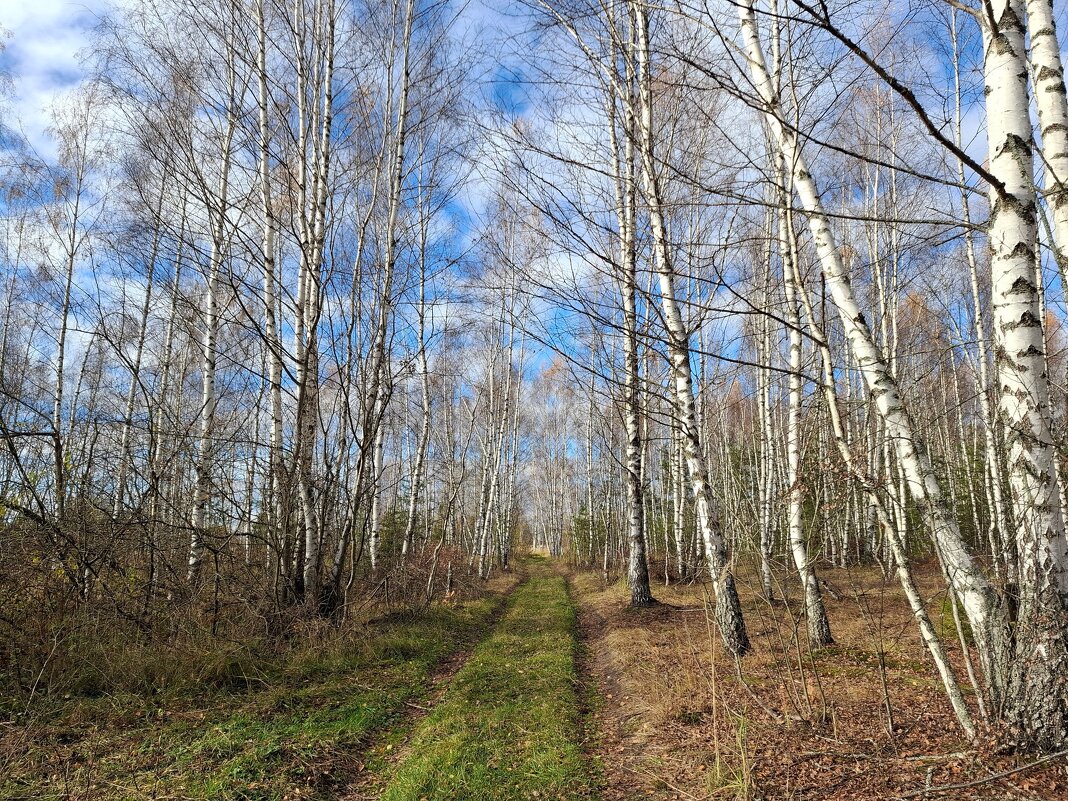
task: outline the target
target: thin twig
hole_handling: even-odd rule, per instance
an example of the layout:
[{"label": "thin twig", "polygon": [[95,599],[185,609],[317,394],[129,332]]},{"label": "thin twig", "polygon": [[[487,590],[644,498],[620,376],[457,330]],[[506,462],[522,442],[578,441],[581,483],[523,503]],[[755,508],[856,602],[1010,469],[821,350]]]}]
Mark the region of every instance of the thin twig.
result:
[{"label": "thin twig", "polygon": [[977,786],[990,783],[1015,774],[1029,770],[1054,760],[1068,755],[1068,749],[1048,755],[1026,765],[1015,768],[981,779],[965,783],[938,786],[912,792],[897,797],[900,799],[908,799],[934,793],[943,793]]},{"label": "thin twig", "polygon": [[663,784],[672,790],[685,796],[695,801],[699,801],[698,797],[673,784],[662,777],[644,769],[636,769],[623,765],[624,769],[636,775],[641,775]]}]

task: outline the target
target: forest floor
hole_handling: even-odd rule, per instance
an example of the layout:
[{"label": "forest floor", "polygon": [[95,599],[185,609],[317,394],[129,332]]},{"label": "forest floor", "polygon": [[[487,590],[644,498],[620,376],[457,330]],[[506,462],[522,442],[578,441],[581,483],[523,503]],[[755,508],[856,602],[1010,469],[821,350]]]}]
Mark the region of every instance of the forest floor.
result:
[{"label": "forest floor", "polygon": [[[835,645],[808,650],[796,590],[768,604],[741,573],[740,588],[753,650],[738,664],[726,654],[707,614],[707,589],[699,582],[653,589],[661,604],[631,611],[622,581],[606,585],[598,574],[568,572],[561,564],[533,556],[489,583],[481,597],[438,604],[423,612],[366,621],[329,648],[318,647],[244,673],[228,685],[205,684],[183,696],[151,699],[115,696],[52,698],[51,705],[0,724],[0,799],[220,799],[224,801],[519,801],[523,799],[582,801],[743,799],[747,801],[879,799],[1068,799],[1068,759],[1011,757],[964,742],[898,587],[874,569],[824,572],[831,589],[825,594]],[[935,568],[926,567],[918,576],[936,622],[951,645],[957,637]]]},{"label": "forest floor", "polygon": [[0,798],[4,801],[103,801],[135,799],[208,799],[262,801],[335,798],[377,764],[373,746],[394,728],[404,727],[411,711],[420,708],[495,623],[518,580],[513,573],[495,577],[477,598],[436,604],[423,612],[394,614],[349,627],[335,639],[296,648],[272,661],[227,665],[214,676],[176,694],[67,694],[58,698],[39,698],[24,712],[0,716]]},{"label": "forest floor", "polygon": [[[660,604],[640,611],[626,608],[626,588],[619,582],[606,587],[599,574],[577,574],[571,580],[584,647],[580,670],[603,702],[591,712],[600,735],[592,751],[603,768],[603,801],[630,799],[842,799],[1068,799],[1068,756],[1044,760],[997,755],[991,746],[971,747],[963,738],[895,578],[885,579],[876,568],[825,572],[838,597],[824,595],[836,644],[809,652],[798,593],[789,591],[785,601],[769,604],[742,577],[740,588],[753,650],[736,667],[706,615],[707,591],[700,583],[653,587]],[[958,637],[934,566],[919,570],[921,588],[930,600],[932,617],[951,645]],[[957,673],[968,683],[957,649]]]},{"label": "forest floor", "polygon": [[33,711],[0,721],[0,798],[4,801],[168,799],[239,801],[356,801],[382,798],[391,801],[507,801],[525,799],[587,799],[596,797],[596,772],[585,748],[578,674],[576,609],[560,566],[533,556],[491,581],[480,598],[438,604],[419,613],[396,614],[357,626],[335,644],[299,650],[275,663],[243,667],[231,683],[200,682],[184,693],[155,699],[112,694],[41,699]]}]

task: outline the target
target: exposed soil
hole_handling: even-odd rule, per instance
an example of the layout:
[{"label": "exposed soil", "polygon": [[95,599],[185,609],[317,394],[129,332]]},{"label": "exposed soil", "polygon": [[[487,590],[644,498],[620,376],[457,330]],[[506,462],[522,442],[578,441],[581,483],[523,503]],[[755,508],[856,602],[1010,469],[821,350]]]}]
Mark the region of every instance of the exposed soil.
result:
[{"label": "exposed soil", "polygon": [[[753,652],[742,660],[740,675],[705,616],[705,588],[698,584],[653,589],[663,603],[646,610],[627,610],[625,590],[618,584],[605,589],[598,575],[572,576],[585,652],[579,668],[604,701],[590,710],[590,755],[602,764],[606,801],[629,799],[859,799],[1068,799],[1068,755],[1042,759],[997,755],[986,738],[975,747],[964,740],[898,586],[873,570],[827,571],[840,599],[825,597],[836,645],[808,653],[798,597],[770,604],[756,596],[745,580],[740,581]],[[942,598],[936,571],[928,566],[920,575],[936,624],[941,623]],[[968,683],[954,629],[945,633],[962,684]]]}]

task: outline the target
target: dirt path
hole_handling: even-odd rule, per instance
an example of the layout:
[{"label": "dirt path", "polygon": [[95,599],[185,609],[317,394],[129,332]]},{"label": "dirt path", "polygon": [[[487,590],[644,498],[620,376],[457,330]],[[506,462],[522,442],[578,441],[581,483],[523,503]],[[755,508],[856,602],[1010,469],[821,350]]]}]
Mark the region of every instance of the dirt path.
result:
[{"label": "dirt path", "polygon": [[[635,694],[623,679],[627,668],[617,657],[616,650],[606,642],[615,628],[615,617],[624,613],[636,621],[657,619],[670,611],[667,607],[631,612],[606,609],[582,599],[577,604],[579,637],[581,645],[578,666],[587,704],[586,715],[586,745],[589,756],[600,767],[603,801],[629,801],[634,798],[671,799],[692,797],[686,791],[670,785],[666,779],[650,771],[649,765],[660,761],[663,755],[663,742],[658,742],[648,721],[650,708],[645,698]],[[572,597],[585,597],[586,593],[579,592],[572,579]]]},{"label": "dirt path", "polygon": [[440,702],[453,678],[469,661],[476,648],[496,627],[507,609],[512,593],[527,580],[527,576],[519,569],[514,583],[486,624],[482,638],[451,654],[435,667],[428,679],[429,689],[423,696],[407,704],[405,709],[394,723],[382,731],[363,749],[355,769],[356,777],[337,794],[337,801],[373,801],[381,795],[388,777],[408,755],[413,735],[419,723]]},{"label": "dirt path", "polygon": [[463,799],[467,801],[506,801],[536,798],[572,800],[595,798],[595,785],[580,742],[582,732],[575,657],[576,643],[575,610],[563,578],[545,560],[532,560],[529,566],[530,578],[515,591],[503,616],[489,635],[450,676],[444,676],[425,707],[414,711],[403,734],[395,727],[392,741],[386,742],[373,780],[349,789],[348,800],[380,798],[395,801]]}]

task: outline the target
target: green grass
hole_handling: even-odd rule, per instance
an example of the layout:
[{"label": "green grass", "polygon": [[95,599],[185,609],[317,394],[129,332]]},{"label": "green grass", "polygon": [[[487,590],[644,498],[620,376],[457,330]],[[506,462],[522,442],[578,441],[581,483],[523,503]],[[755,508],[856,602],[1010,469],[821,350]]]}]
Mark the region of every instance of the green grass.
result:
[{"label": "green grass", "polygon": [[430,690],[430,673],[445,656],[477,642],[501,602],[499,598],[485,598],[455,607],[437,606],[422,614],[390,617],[335,647],[292,655],[262,669],[255,683],[242,689],[206,690],[164,710],[134,709],[137,699],[127,699],[128,707],[117,712],[121,699],[99,699],[99,710],[76,698],[66,717],[57,717],[34,732],[34,745],[18,755],[0,781],[0,799],[118,799],[165,798],[238,800],[327,799],[361,767],[361,750],[375,733],[402,717],[406,702],[422,697]]},{"label": "green grass", "polygon": [[508,801],[515,799],[575,799],[592,797],[592,781],[581,747],[575,659],[575,611],[562,578],[552,575],[541,561],[531,561],[533,577],[514,593],[508,609],[491,636],[477,648],[469,662],[458,672],[442,700],[419,725],[404,761],[398,766],[381,797],[382,801],[443,801],[450,799]]}]

